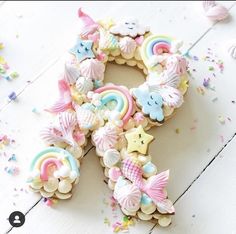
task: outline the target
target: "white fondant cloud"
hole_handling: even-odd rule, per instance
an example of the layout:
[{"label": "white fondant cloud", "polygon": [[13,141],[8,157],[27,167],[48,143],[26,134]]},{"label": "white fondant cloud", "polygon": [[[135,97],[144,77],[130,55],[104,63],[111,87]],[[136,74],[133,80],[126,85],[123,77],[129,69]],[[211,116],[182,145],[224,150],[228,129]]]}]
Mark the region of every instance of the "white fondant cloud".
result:
[{"label": "white fondant cloud", "polygon": [[137,19],[129,18],[126,19],[118,23],[112,27],[111,26],[110,32],[114,34],[119,34],[123,36],[129,36],[134,38],[134,37],[143,35],[147,32],[149,31],[149,27],[141,25],[138,23]]}]

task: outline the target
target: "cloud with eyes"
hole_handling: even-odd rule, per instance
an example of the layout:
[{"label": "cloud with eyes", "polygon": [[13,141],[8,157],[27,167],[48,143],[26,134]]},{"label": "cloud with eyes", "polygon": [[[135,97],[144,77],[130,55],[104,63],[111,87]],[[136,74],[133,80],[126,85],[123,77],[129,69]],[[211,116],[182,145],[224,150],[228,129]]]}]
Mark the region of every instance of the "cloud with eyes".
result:
[{"label": "cloud with eyes", "polygon": [[118,34],[122,36],[129,36],[133,38],[143,35],[147,32],[149,32],[149,27],[138,24],[140,23],[135,19],[131,18],[127,18],[127,19],[120,22],[110,28],[110,32],[116,35],[118,35]]}]

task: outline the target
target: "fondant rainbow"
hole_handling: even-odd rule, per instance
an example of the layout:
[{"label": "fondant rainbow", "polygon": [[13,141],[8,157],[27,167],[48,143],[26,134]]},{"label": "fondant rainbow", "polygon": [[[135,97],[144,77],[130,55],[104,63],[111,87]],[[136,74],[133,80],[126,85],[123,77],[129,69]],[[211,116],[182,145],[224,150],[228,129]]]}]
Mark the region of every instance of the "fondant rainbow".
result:
[{"label": "fondant rainbow", "polygon": [[115,110],[119,112],[120,113],[121,121],[122,119],[124,124],[127,123],[131,116],[133,112],[133,101],[132,97],[126,89],[120,86],[112,85],[108,85],[103,87],[102,87],[95,90],[94,92],[97,93],[101,94],[101,101],[102,105],[105,105],[111,102],[111,101],[115,101],[116,103],[116,105]]},{"label": "fondant rainbow", "polygon": [[141,50],[141,55],[144,62],[148,61],[153,55],[157,55],[160,54],[160,49],[164,52],[170,53],[171,45],[174,39],[170,37],[162,35],[153,35],[148,37],[144,40]]},{"label": "fondant rainbow", "polygon": [[76,161],[72,155],[67,151],[63,149],[56,147],[49,147],[36,155],[31,164],[30,169],[31,172],[39,172],[40,174],[40,178],[43,182],[48,180],[48,170],[51,166],[55,166],[58,170],[63,166],[65,166],[69,168],[72,173],[78,177],[79,173],[78,167]]}]

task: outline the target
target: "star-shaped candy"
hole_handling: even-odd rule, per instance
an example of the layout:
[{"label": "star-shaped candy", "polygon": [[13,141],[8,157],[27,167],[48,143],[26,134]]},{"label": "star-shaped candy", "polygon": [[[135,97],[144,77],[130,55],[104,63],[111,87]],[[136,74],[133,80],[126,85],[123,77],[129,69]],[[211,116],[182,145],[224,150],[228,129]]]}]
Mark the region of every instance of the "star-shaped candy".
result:
[{"label": "star-shaped candy", "polygon": [[136,151],[137,151],[142,154],[146,154],[147,152],[148,147],[149,143],[155,138],[153,136],[146,133],[145,132],[143,129],[143,128],[140,124],[140,126],[131,132],[125,134],[125,136],[128,142],[128,146],[127,149],[128,153],[130,153]]},{"label": "star-shaped candy", "polygon": [[89,58],[93,58],[95,57],[93,52],[92,49],[93,41],[91,40],[83,40],[79,39],[76,44],[70,51],[71,53],[75,55],[78,61],[80,62],[85,59]]}]

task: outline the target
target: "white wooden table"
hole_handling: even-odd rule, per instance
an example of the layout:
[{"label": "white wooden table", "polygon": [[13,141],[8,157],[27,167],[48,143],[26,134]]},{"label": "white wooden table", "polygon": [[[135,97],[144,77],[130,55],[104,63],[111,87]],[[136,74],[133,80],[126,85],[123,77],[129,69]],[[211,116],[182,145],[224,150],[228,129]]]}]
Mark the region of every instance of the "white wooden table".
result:
[{"label": "white wooden table", "polygon": [[[236,103],[236,78],[236,61],[230,58],[227,52],[227,42],[236,36],[236,6],[234,2],[222,2],[230,10],[231,20],[214,25],[204,16],[201,2],[35,2],[0,2],[0,41],[6,45],[0,53],[8,62],[11,67],[19,73],[20,77],[12,81],[0,80],[0,134],[6,134],[17,142],[1,149],[0,166],[0,233],[47,234],[69,233],[74,234],[99,234],[112,233],[112,227],[103,222],[107,218],[111,224],[123,217],[119,210],[113,211],[109,205],[111,193],[103,181],[104,177],[102,169],[93,149],[88,152],[83,162],[80,182],[71,200],[60,203],[53,208],[46,207],[37,195],[27,192],[25,181],[27,175],[29,162],[35,153],[44,146],[39,138],[38,133],[43,124],[48,121],[49,115],[43,112],[43,108],[57,97],[57,79],[63,68],[65,53],[71,46],[75,40],[78,29],[77,9],[81,7],[95,19],[99,19],[111,16],[118,20],[122,15],[138,17],[145,24],[150,25],[153,32],[170,34],[185,41],[183,52],[188,50],[194,44],[189,54],[196,59],[189,59],[193,77],[190,80],[190,87],[185,99],[185,103],[171,120],[161,127],[150,131],[156,138],[150,150],[155,162],[160,170],[170,168],[171,174],[168,190],[170,198],[175,201],[176,213],[171,226],[165,229],[155,226],[151,223],[139,221],[129,229],[129,233],[138,234],[174,233],[179,234],[236,234],[236,228]],[[125,84],[133,87],[143,79],[143,75],[135,69],[113,65],[109,65],[106,72],[106,80],[120,82],[120,76],[124,82],[129,77],[134,77],[134,81]],[[12,229],[7,219],[10,213],[16,210],[26,213],[26,223],[21,227]],[[224,62],[224,70],[221,74],[215,62],[211,63],[204,60],[209,47],[212,52],[211,58],[216,56]],[[203,79],[211,77],[210,87],[216,90],[205,89],[205,95],[200,94],[198,87],[202,87]],[[3,169],[10,165],[19,166],[20,172],[18,176],[11,176]],[[18,95],[17,101],[9,103],[6,96],[14,90]],[[14,153],[17,158],[17,162],[8,162],[3,153],[9,154]],[[214,71],[209,71],[210,66],[214,66]],[[31,112],[35,107],[38,113]]]}]

